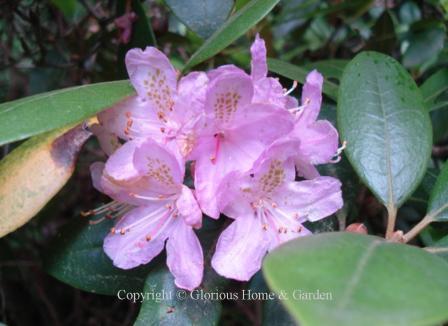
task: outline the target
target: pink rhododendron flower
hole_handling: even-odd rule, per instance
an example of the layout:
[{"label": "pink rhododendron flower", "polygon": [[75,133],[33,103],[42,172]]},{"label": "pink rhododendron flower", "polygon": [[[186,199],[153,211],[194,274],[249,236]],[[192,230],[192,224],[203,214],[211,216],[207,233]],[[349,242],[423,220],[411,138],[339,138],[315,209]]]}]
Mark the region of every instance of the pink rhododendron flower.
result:
[{"label": "pink rhododendron flower", "polygon": [[128,98],[98,115],[99,125],[92,129],[99,138],[105,150],[110,151],[110,144],[116,144],[117,137],[126,140],[141,138],[150,138],[173,149],[177,149],[182,156],[187,157],[194,147],[197,129],[201,127],[206,86],[208,79],[206,74],[202,72],[192,72],[178,80],[177,72],[163,53],[152,47],[148,47],[143,51],[139,49],[131,49],[126,56],[126,65],[131,82],[137,92],[137,96]]},{"label": "pink rhododendron flower", "polygon": [[[258,35],[251,48],[251,75],[233,65],[225,65],[207,72],[193,72],[180,78],[166,56],[155,48],[129,50],[126,56],[126,65],[131,82],[137,93],[98,115],[99,124],[93,125],[92,129],[109,158],[106,163],[94,163],[91,168],[94,186],[115,201],[93,212],[102,213],[109,209],[120,219],[104,241],[104,250],[117,267],[126,269],[148,263],[163,250],[166,241],[167,263],[177,286],[191,290],[200,285],[203,273],[203,256],[201,246],[193,230],[201,226],[202,212],[215,219],[222,213],[235,220],[219,237],[212,263],[213,268],[224,277],[247,281],[260,267],[265,254],[283,242],[311,233],[302,224],[306,221],[316,221],[332,214],[342,206],[341,186],[338,180],[328,177],[320,177],[314,165],[331,162],[339,154],[337,130],[327,121],[317,120],[322,100],[322,77],[316,70],[310,73],[303,88],[301,106],[281,85],[278,80],[267,76],[266,51],[264,42]],[[183,184],[186,160],[192,160],[190,171],[194,176],[195,194]],[[311,180],[295,182],[296,173]]]},{"label": "pink rhododendron flower", "polygon": [[196,161],[195,172],[195,187],[198,199],[203,212],[209,216],[216,219],[219,215],[216,199],[216,193],[221,180],[229,173],[236,170],[248,170],[264,149],[278,138],[290,132],[294,126],[288,111],[270,104],[251,104],[254,90],[252,82],[249,76],[242,72],[232,71],[221,75],[213,79],[208,86],[206,96],[205,105],[206,123],[202,133],[199,137],[193,157]]},{"label": "pink rhododendron flower", "polygon": [[296,182],[294,162],[291,157],[299,144],[295,141],[275,144],[265,151],[255,163],[252,169],[245,173],[235,172],[228,175],[219,188],[219,201],[222,213],[236,220],[220,235],[212,261],[212,266],[220,275],[237,280],[247,281],[260,269],[262,260],[266,253],[284,242],[311,233],[301,224],[306,221],[316,221],[332,214],[342,207],[341,183],[337,179],[329,177],[318,177],[312,180]]},{"label": "pink rhododendron flower", "polygon": [[167,260],[167,265],[174,276],[176,285],[181,288],[191,290],[197,287],[201,283],[203,272],[203,255],[201,245],[192,228],[201,226],[202,214],[191,190],[183,184],[184,172],[184,162],[180,161],[176,156],[152,140],[146,140],[142,142],[131,141],[124,144],[110,157],[106,164],[97,163],[92,166],[92,175],[95,185],[98,189],[111,197],[121,204],[131,204],[126,206],[126,212],[104,240],[104,249],[107,255],[112,259],[115,266],[125,269],[129,269],[149,262],[163,250],[166,240]]}]

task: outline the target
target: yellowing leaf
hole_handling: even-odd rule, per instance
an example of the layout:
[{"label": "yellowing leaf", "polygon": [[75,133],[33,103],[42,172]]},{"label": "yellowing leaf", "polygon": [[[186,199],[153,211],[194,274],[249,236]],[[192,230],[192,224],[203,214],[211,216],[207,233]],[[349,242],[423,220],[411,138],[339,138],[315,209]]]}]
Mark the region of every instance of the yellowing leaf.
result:
[{"label": "yellowing leaf", "polygon": [[4,159],[0,163],[0,238],[22,226],[41,210],[45,205],[65,184],[74,171],[76,157],[81,147],[91,134],[80,127],[70,129],[66,127],[58,130],[43,134],[28,140],[14,150]]}]

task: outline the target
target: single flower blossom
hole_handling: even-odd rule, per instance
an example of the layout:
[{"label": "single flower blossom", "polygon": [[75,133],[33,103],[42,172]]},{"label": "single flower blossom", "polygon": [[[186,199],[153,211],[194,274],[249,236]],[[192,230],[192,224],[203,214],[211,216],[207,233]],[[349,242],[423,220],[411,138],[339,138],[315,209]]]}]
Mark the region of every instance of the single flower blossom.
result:
[{"label": "single flower blossom", "polygon": [[191,290],[199,286],[203,275],[203,255],[201,245],[193,229],[201,226],[202,214],[192,191],[183,184],[184,172],[184,162],[159,144],[152,140],[128,141],[112,154],[106,163],[96,163],[91,166],[93,182],[96,188],[108,195],[116,201],[112,205],[113,209],[124,210],[124,216],[118,216],[119,220],[104,241],[103,247],[105,252],[112,260],[114,265],[123,269],[128,269],[148,263],[162,251],[166,241],[167,261],[168,268],[175,277],[175,283],[178,287]]},{"label": "single flower blossom", "polygon": [[208,81],[207,75],[202,72],[192,72],[178,80],[178,74],[166,56],[154,47],[148,47],[143,51],[139,49],[131,49],[126,55],[126,65],[130,80],[138,95],[126,99],[98,115],[99,124],[93,127],[92,131],[97,134],[104,149],[110,151],[110,144],[116,144],[118,138],[126,140],[150,138],[177,151],[184,157],[188,157],[195,144],[197,131],[202,127],[205,92]]},{"label": "single flower blossom", "polygon": [[219,218],[219,211],[216,200],[216,194],[219,185],[223,178],[229,173],[236,170],[248,170],[264,149],[277,139],[289,133],[293,127],[293,122],[288,111],[268,103],[252,103],[254,91],[252,80],[246,73],[231,68],[227,71],[221,71],[218,76],[209,76],[210,80],[207,89],[204,109],[205,113],[205,123],[201,134],[199,134],[195,149],[192,153],[192,158],[196,160],[195,171],[195,187],[198,200],[203,212],[213,218]]},{"label": "single flower blossom", "polygon": [[291,156],[299,145],[297,141],[288,141],[274,144],[266,150],[255,163],[252,169],[244,173],[240,172],[234,172],[228,175],[221,185],[218,195],[220,210],[226,215],[234,219],[231,225],[220,235],[212,261],[212,265],[216,272],[224,277],[244,281],[248,280],[260,269],[264,255],[284,242],[311,233],[301,224],[306,221],[316,221],[332,214],[342,207],[341,183],[336,179],[329,177],[318,177],[312,180],[295,182],[295,172],[294,161]]}]

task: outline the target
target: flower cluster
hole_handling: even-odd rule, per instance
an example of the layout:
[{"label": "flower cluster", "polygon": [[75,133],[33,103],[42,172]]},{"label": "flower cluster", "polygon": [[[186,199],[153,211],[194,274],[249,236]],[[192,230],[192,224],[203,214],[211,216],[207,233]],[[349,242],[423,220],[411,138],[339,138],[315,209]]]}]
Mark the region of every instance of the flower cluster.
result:
[{"label": "flower cluster", "polygon": [[[162,251],[166,242],[167,263],[178,287],[191,290],[199,286],[203,277],[204,261],[202,249],[194,230],[201,227],[203,213],[214,220],[223,214],[234,220],[219,236],[211,264],[219,275],[238,280],[249,280],[259,269],[266,253],[284,242],[311,233],[302,224],[306,221],[316,221],[332,214],[342,207],[341,183],[335,178],[320,176],[314,165],[332,162],[338,155],[338,133],[328,121],[317,120],[321,105],[323,77],[315,70],[307,76],[300,104],[284,90],[278,80],[267,76],[266,51],[264,41],[257,36],[252,48],[251,75],[233,65],[225,65],[208,72],[192,72],[181,78],[165,55],[155,48],[133,49],[126,54],[126,64],[130,80],[138,94],[97,115],[99,122],[91,127],[109,157],[106,163],[96,162],[91,168],[94,187],[112,198],[113,202],[95,212],[112,211],[118,221],[104,241],[104,250],[118,268],[128,269],[148,263]],[[186,162],[193,162],[189,165],[194,181],[194,191],[184,184]],[[298,176],[304,181],[295,181]]]}]

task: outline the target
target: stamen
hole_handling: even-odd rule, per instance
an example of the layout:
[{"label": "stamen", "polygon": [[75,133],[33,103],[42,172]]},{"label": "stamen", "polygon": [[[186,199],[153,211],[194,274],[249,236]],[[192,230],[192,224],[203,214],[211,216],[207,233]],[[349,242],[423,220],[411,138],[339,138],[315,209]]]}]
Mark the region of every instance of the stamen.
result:
[{"label": "stamen", "polygon": [[127,205],[127,204],[116,202],[118,201],[113,201],[109,203],[101,206],[93,210],[83,211],[81,212],[81,216],[85,217],[89,216],[96,215],[109,211],[114,211],[123,207]]},{"label": "stamen", "polygon": [[100,218],[96,220],[91,220],[89,221],[89,225],[95,225],[100,223],[106,219],[106,217],[101,217],[103,218]]},{"label": "stamen", "polygon": [[175,193],[171,194],[161,194],[155,197],[148,196],[144,196],[133,193],[129,193],[129,195],[135,198],[150,201],[156,201],[167,200],[176,195]]},{"label": "stamen", "polygon": [[333,164],[337,163],[341,161],[341,155],[344,150],[345,150],[347,143],[348,142],[344,140],[342,146],[339,148],[338,149],[333,159],[330,160],[329,163],[333,163]]},{"label": "stamen", "polygon": [[212,164],[216,164],[216,162],[220,148],[220,146],[222,135],[220,133],[216,133],[214,136],[216,139],[215,148],[215,152],[210,158]]},{"label": "stamen", "polygon": [[299,83],[295,80],[294,79],[292,87],[282,95],[286,96],[289,95],[291,93],[297,88],[298,84]]},{"label": "stamen", "polygon": [[306,106],[306,104],[305,104],[301,106],[299,106],[295,108],[288,109],[289,112],[296,115],[300,114],[305,108]]}]

